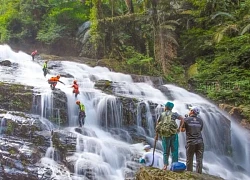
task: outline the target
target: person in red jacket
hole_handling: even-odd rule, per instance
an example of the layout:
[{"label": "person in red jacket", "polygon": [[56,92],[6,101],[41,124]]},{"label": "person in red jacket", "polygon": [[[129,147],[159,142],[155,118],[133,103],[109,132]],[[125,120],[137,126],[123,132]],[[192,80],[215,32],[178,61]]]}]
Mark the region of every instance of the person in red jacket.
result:
[{"label": "person in red jacket", "polygon": [[73,93],[75,93],[75,96],[76,98],[79,93],[79,87],[76,80],[75,81],[74,79],[73,84],[71,87],[75,88],[73,89]]},{"label": "person in red jacket", "polygon": [[60,75],[55,76],[57,77],[50,77],[52,78],[48,79],[48,83],[49,83],[52,90],[54,90],[56,85],[57,85],[57,82],[59,82],[65,85],[64,83],[59,80],[60,79]]},{"label": "person in red jacket", "polygon": [[38,53],[36,49],[35,52],[34,50],[31,54],[33,62],[36,54],[37,56],[37,54]]}]

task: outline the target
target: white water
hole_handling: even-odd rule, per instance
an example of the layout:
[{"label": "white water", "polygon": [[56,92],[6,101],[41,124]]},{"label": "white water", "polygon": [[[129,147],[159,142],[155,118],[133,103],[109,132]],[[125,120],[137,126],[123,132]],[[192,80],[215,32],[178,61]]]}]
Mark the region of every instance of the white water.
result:
[{"label": "white water", "polygon": [[[99,67],[92,68],[86,65],[72,62],[57,62],[61,65],[53,69],[46,79],[43,77],[42,66],[43,61],[39,62],[32,62],[31,57],[23,52],[14,53],[8,45],[0,45],[0,59],[9,59],[12,63],[16,63],[17,67],[15,71],[8,67],[0,66],[1,81],[14,82],[34,86],[36,90],[44,93],[42,109],[42,117],[46,111],[46,107],[50,107],[49,98],[52,93],[46,80],[53,75],[60,74],[72,74],[74,78],[60,78],[66,85],[58,83],[57,87],[66,93],[68,100],[69,125],[73,128],[66,129],[76,135],[76,152],[73,156],[68,158],[76,159],[75,166],[75,177],[81,179],[87,176],[86,172],[91,170],[90,174],[94,175],[96,179],[107,179],[124,180],[124,172],[126,161],[131,159],[133,154],[138,153],[142,153],[142,144],[132,145],[115,139],[111,134],[100,129],[100,124],[107,128],[107,121],[111,122],[117,128],[122,126],[121,108],[115,97],[104,93],[99,90],[94,89],[94,80],[104,79],[119,82],[120,86],[115,89],[115,93],[130,97],[139,99],[141,102],[145,102],[147,115],[146,119],[149,125],[148,132],[146,132],[140,127],[141,121],[141,117],[139,112],[137,116],[137,131],[145,135],[152,135],[147,139],[152,142],[153,130],[152,115],[149,109],[147,101],[151,101],[160,104],[164,104],[168,99],[163,93],[151,86],[152,82],[144,83],[133,83],[132,78],[128,75],[114,72],[110,72],[107,68]],[[203,134],[205,146],[204,163],[204,172],[222,177],[226,179],[249,179],[250,177],[237,170],[238,163],[245,168],[249,174],[250,165],[249,152],[250,150],[245,131],[234,123],[231,124],[231,130],[233,154],[233,158],[224,156],[221,152],[223,148],[218,139],[222,133],[218,128],[219,117],[227,116],[214,105],[197,95],[172,85],[165,85],[173,93],[175,106],[173,109],[183,115],[187,113],[186,104],[190,104],[200,106],[202,110],[201,116],[204,120],[204,129]],[[86,108],[86,118],[84,128],[84,135],[77,133],[73,127],[78,126],[77,116],[78,114],[78,108],[74,102],[78,99],[83,102]],[[58,164],[50,158],[43,158],[41,161],[43,165],[47,165],[53,168],[56,175]],[[71,85],[74,79],[78,81],[80,85],[80,94],[76,99],[73,95]],[[181,155],[185,158],[185,134],[179,134]],[[70,178],[68,173],[59,173],[56,177]],[[107,105],[111,106],[114,111],[108,112]],[[55,128],[48,125],[49,130]],[[154,111],[159,112],[159,106]],[[111,120],[107,117],[111,114]],[[44,123],[48,124],[46,118]],[[134,108],[136,108],[140,111],[139,106]],[[130,138],[127,132],[128,140]],[[42,122],[45,118],[41,118]],[[48,66],[51,66],[49,61]]]}]

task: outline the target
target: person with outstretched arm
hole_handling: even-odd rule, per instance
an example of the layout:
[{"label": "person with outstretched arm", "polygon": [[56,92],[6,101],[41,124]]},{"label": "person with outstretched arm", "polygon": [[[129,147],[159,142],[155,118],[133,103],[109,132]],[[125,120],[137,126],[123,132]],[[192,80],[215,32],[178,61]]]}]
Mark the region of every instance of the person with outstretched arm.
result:
[{"label": "person with outstretched arm", "polygon": [[73,88],[73,92],[75,95],[76,98],[79,93],[79,84],[78,86],[76,79],[75,81],[74,79],[73,84],[71,87]]},{"label": "person with outstretched arm", "polygon": [[57,85],[57,82],[59,82],[65,85],[62,81],[58,80],[60,79],[60,75],[55,76],[57,77],[52,77],[48,80],[48,84],[49,83],[52,90],[54,90],[56,85]]}]

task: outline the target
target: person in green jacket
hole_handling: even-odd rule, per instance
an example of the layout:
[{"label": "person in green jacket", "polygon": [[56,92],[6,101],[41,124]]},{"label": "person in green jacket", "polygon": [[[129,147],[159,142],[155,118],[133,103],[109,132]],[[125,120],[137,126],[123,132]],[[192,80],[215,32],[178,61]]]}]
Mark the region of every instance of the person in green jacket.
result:
[{"label": "person in green jacket", "polygon": [[86,114],[85,111],[85,106],[78,100],[77,99],[76,103],[79,107],[79,112],[78,119],[80,128],[81,127],[84,125],[85,121]]},{"label": "person in green jacket", "polygon": [[46,76],[48,72],[48,64],[47,66],[48,61],[46,60],[43,65],[44,78],[45,76],[46,78]]}]

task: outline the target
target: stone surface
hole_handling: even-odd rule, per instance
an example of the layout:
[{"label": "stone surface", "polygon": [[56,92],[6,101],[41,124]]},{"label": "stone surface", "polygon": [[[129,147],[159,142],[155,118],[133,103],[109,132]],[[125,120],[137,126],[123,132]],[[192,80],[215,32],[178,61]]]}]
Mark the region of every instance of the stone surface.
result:
[{"label": "stone surface", "polygon": [[232,117],[243,127],[249,130],[250,130],[250,121],[249,117],[250,113],[250,108],[248,106],[244,106],[242,105],[237,107],[227,104],[219,104],[220,109],[224,110],[225,111]]},{"label": "stone surface", "polygon": [[222,178],[205,174],[196,174],[198,173],[184,171],[183,173],[177,173],[170,171],[166,171],[150,167],[141,167],[137,173],[136,176],[136,180],[178,180],[184,180],[191,179],[197,180],[195,179],[204,180],[222,180]]},{"label": "stone surface", "polygon": [[4,60],[0,62],[1,67],[2,66],[6,66],[10,67],[12,63],[8,60]]},{"label": "stone surface", "polygon": [[32,103],[33,95],[32,87],[28,86],[25,86],[17,84],[12,84],[4,83],[0,82],[0,108],[9,111],[14,111],[31,112],[32,107]]}]

